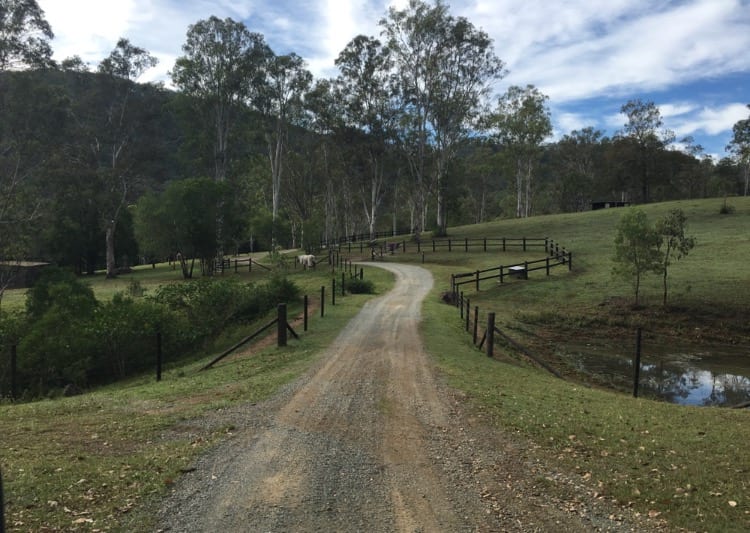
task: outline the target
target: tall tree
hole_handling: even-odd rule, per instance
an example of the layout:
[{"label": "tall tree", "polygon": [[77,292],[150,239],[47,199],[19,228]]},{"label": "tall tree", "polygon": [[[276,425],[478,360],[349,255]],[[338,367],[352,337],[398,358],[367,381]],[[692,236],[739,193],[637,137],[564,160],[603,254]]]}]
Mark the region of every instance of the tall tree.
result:
[{"label": "tall tree", "polygon": [[19,261],[25,258],[30,248],[28,239],[32,224],[40,214],[39,198],[34,189],[35,178],[48,159],[42,147],[47,139],[60,131],[64,113],[57,113],[62,103],[58,92],[51,88],[40,86],[33,75],[24,73],[12,77],[9,71],[44,68],[52,65],[50,41],[53,37],[53,32],[36,0],[0,0],[0,212],[0,259],[7,263],[0,273],[0,301],[5,289],[15,276]]},{"label": "tall tree", "polygon": [[36,0],[1,0],[0,5],[0,71],[46,67],[51,66],[52,62],[51,58],[52,52],[49,41],[55,37],[52,30]]},{"label": "tall tree", "polygon": [[237,206],[236,198],[227,182],[221,182],[208,178],[191,178],[171,182],[162,194],[148,193],[139,199],[135,212],[135,231],[140,247],[148,253],[164,256],[180,252],[178,257],[184,279],[192,278],[195,260],[199,258],[204,275],[213,272],[209,265],[213,263],[218,249],[227,243],[217,243],[217,233],[218,209],[220,205],[226,210],[225,215],[221,220],[224,226],[223,234],[228,240],[239,235],[242,225]]},{"label": "tall tree", "polygon": [[231,163],[230,141],[232,132],[242,107],[256,100],[265,81],[266,65],[272,53],[261,34],[250,32],[244,24],[228,18],[223,20],[213,16],[208,19],[199,21],[188,28],[186,43],[182,47],[184,55],[178,58],[171,73],[172,82],[186,95],[190,96],[197,105],[195,111],[204,117],[204,123],[214,131],[213,151],[214,179],[220,181],[226,179]]},{"label": "tall tree", "polygon": [[358,130],[361,134],[358,138],[362,140],[360,148],[365,152],[366,179],[360,180],[359,190],[371,237],[374,236],[378,211],[385,194],[385,170],[387,153],[392,144],[395,126],[396,114],[390,81],[391,75],[391,61],[389,51],[376,39],[361,35],[354,38],[339,55],[335,62],[341,73],[337,80],[338,97],[344,104],[344,118],[346,126]]},{"label": "tall tree", "polygon": [[104,116],[94,118],[96,125],[92,131],[93,137],[89,144],[94,163],[103,186],[102,211],[105,234],[107,277],[115,277],[117,273],[115,249],[115,233],[122,210],[133,197],[133,186],[138,177],[134,155],[139,129],[143,127],[143,115],[138,100],[139,92],[135,82],[145,71],[157,64],[157,59],[144,49],[134,45],[127,39],[121,38],[109,56],[100,62],[98,69],[106,82],[101,96],[108,101]]},{"label": "tall tree", "polygon": [[[449,163],[455,158],[458,146],[468,137],[473,120],[480,110],[483,98],[488,94],[491,83],[504,75],[503,64],[494,54],[491,40],[485,32],[477,29],[463,17],[455,18],[449,14],[448,6],[439,0],[432,5],[420,0],[410,0],[405,9],[390,8],[387,17],[379,22],[394,57],[402,112],[401,125],[401,140],[415,184],[415,206],[418,212],[416,232],[424,228],[427,198],[433,186],[437,193],[437,231],[444,233],[447,225],[444,180]],[[430,163],[434,165],[433,181],[428,182]],[[435,161],[428,161],[433,154]]]},{"label": "tall tree", "polygon": [[312,84],[312,74],[306,69],[304,60],[294,52],[290,54],[278,56],[272,54],[267,64],[266,77],[259,100],[261,112],[269,122],[265,133],[272,178],[272,216],[275,223],[279,213],[285,154],[290,126],[301,122],[303,113],[303,97]]},{"label": "tall tree", "polygon": [[542,143],[553,133],[550,115],[546,102],[548,97],[531,84],[523,88],[513,85],[498,99],[496,110],[489,116],[487,124],[493,131],[493,136],[505,149],[510,156],[515,177],[516,209],[516,217],[527,217],[531,215],[532,207],[532,185],[535,168],[541,155]]},{"label": "tall tree", "polygon": [[68,110],[68,100],[59,88],[43,82],[43,73],[27,71],[12,74],[0,72],[0,139],[0,261],[6,263],[0,271],[0,300],[4,290],[13,280],[21,261],[30,259],[34,251],[38,249],[36,238],[39,232],[39,223],[46,211],[49,193],[43,179],[49,170],[60,163],[58,157],[65,140],[65,132]]},{"label": "tall tree", "polygon": [[662,130],[663,122],[659,109],[652,101],[646,102],[639,99],[629,101],[621,107],[621,113],[625,115],[628,120],[623,130],[619,135],[631,141],[634,147],[633,170],[638,178],[640,193],[640,200],[646,203],[650,201],[651,194],[651,188],[656,177],[655,167],[657,154],[665,149],[675,138],[674,133],[668,130]]},{"label": "tall tree", "polygon": [[312,89],[305,96],[306,117],[305,128],[314,133],[318,139],[318,146],[321,170],[325,183],[324,206],[324,228],[323,235],[325,243],[339,236],[355,234],[355,212],[360,212],[356,207],[356,199],[352,193],[347,170],[351,170],[346,154],[352,151],[349,148],[351,141],[345,119],[346,114],[344,102],[336,80],[323,79],[317,81]]},{"label": "tall tree", "polygon": [[[733,127],[733,138],[726,148],[734,157],[737,163],[742,167],[744,182],[744,195],[747,196],[750,189],[750,116],[746,119],[739,120]],[[747,105],[748,109],[750,109],[750,104]]]},{"label": "tall tree", "polygon": [[558,186],[560,207],[562,211],[583,211],[589,208],[595,186],[597,171],[601,169],[599,162],[603,132],[590,127],[579,130],[575,130],[565,135],[557,142],[554,152],[556,157],[555,166],[559,175]]}]

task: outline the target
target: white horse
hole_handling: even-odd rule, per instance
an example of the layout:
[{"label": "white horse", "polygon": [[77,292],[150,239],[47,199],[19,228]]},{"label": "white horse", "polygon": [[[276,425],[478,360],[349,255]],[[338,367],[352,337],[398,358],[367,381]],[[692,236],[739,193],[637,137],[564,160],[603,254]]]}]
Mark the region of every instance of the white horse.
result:
[{"label": "white horse", "polygon": [[310,254],[305,254],[297,256],[297,261],[302,264],[305,269],[309,267],[311,268],[315,267],[316,263],[316,259],[314,255]]}]

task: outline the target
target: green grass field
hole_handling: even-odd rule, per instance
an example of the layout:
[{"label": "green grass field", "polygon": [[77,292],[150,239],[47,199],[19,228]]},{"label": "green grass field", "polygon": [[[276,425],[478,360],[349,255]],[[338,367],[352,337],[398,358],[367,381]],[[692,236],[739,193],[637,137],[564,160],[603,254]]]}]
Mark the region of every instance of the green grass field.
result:
[{"label": "green grass field", "polygon": [[[750,531],[750,462],[746,446],[750,439],[749,410],[684,407],[642,399],[562,380],[514,358],[489,359],[472,346],[455,309],[440,302],[439,295],[450,287],[450,273],[524,260],[523,254],[429,252],[424,266],[432,271],[437,285],[425,304],[423,329],[426,345],[449,384],[466,392],[471,404],[495,430],[515,434],[533,453],[590,486],[597,497],[614,500],[643,514],[667,520],[672,530]],[[160,384],[149,375],[70,398],[0,406],[0,462],[5,483],[6,517],[8,531],[71,530],[127,531],[149,529],[153,507],[194,457],[234,430],[220,426],[198,438],[189,421],[221,407],[262,400],[306,370],[369,296],[346,295],[332,308],[328,291],[325,319],[312,312],[310,330],[284,349],[269,347],[250,356],[228,360],[203,373],[196,370],[246,332],[230,331],[208,352],[167,368]],[[671,308],[661,311],[659,280],[648,280],[643,289],[647,307],[633,311],[629,284],[611,277],[614,231],[621,209],[513,220],[450,229],[450,237],[550,237],[573,252],[574,271],[558,267],[549,278],[543,274],[467,295],[483,309],[497,311],[499,324],[524,341],[538,339],[550,328],[575,336],[577,328],[600,328],[603,335],[646,321],[666,332],[692,328],[697,319],[707,335],[731,333],[738,343],[748,344],[746,316],[750,299],[750,199],[729,199],[736,212],[719,216],[722,199],[678,202],[643,207],[652,219],[677,206],[688,215],[688,233],[697,237],[697,247],[672,269]],[[97,276],[90,280],[99,298],[105,299],[137,280],[147,292],[164,283],[179,282],[179,272],[164,264],[113,280]],[[290,270],[290,274],[315,303],[323,284],[330,290],[332,271],[320,267],[314,271]],[[387,290],[393,278],[381,269],[366,267],[365,278],[375,281],[379,293]],[[4,308],[23,304],[23,294],[11,291],[2,302]],[[421,263],[421,256],[407,254],[385,259]],[[258,282],[264,277],[260,269],[238,275]]]}]

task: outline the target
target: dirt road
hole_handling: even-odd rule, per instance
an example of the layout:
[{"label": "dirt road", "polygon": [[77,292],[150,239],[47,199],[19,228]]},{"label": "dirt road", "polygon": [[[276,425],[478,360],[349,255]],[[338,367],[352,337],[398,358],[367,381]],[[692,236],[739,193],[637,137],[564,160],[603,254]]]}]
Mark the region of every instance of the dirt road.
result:
[{"label": "dirt road", "polygon": [[569,502],[543,496],[529,479],[545,475],[540,468],[529,464],[515,443],[484,432],[481,424],[464,417],[459,402],[436,378],[418,333],[421,303],[433,285],[431,273],[416,266],[379,264],[398,276],[393,291],[369,302],[336,339],[315,370],[264,405],[244,408],[242,425],[234,436],[205,457],[179,482],[161,512],[161,531],[217,532],[364,531],[372,532],[551,531],[629,530],[623,522],[602,516],[583,503],[572,509]]}]

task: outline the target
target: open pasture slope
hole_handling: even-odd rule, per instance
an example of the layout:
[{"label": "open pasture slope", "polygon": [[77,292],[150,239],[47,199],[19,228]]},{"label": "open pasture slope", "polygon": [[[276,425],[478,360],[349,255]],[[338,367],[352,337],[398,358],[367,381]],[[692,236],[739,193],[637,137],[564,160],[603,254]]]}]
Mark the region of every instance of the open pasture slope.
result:
[{"label": "open pasture slope", "polygon": [[[423,308],[421,329],[426,351],[439,368],[438,378],[454,389],[466,419],[466,432],[474,425],[518,459],[525,484],[531,485],[539,501],[564,502],[569,515],[582,515],[596,506],[612,510],[609,525],[638,523],[641,530],[680,531],[745,531],[750,529],[750,453],[750,414],[748,410],[684,407],[625,395],[555,378],[506,353],[490,360],[475,349],[454,308],[440,302],[439,294],[449,289],[450,273],[523,260],[517,253],[505,255],[438,253],[427,256],[424,266],[432,272],[436,283]],[[320,355],[369,297],[349,294],[327,308],[325,319],[314,318],[310,331],[284,349],[268,348],[246,357],[232,358],[209,372],[196,372],[213,354],[168,368],[160,384],[150,375],[76,397],[0,406],[0,457],[5,485],[7,530],[154,531],[153,516],[170,488],[191,473],[196,457],[232,437],[244,419],[246,408],[272,396],[320,362]],[[696,237],[697,247],[671,270],[670,308],[660,309],[660,280],[648,278],[643,289],[646,306],[633,311],[629,284],[611,277],[614,231],[621,209],[506,221],[449,230],[455,238],[494,236],[550,236],[574,253],[574,272],[563,269],[474,294],[471,301],[497,312],[500,324],[525,341],[535,341],[542,347],[549,328],[575,335],[577,328],[595,329],[603,335],[646,321],[661,331],[685,336],[701,327],[701,339],[717,336],[748,346],[747,314],[750,297],[750,200],[731,198],[734,214],[719,216],[720,199],[650,205],[643,208],[653,220],[677,206],[688,216],[688,233]],[[326,269],[294,273],[315,289],[331,280]],[[501,469],[484,464],[483,479],[500,486],[515,485]],[[389,273],[367,268],[367,279],[374,279],[381,295],[392,283]],[[388,261],[422,262],[407,255],[388,257]],[[485,493],[486,499],[511,504],[496,494]],[[524,531],[515,523],[510,530]]]}]

